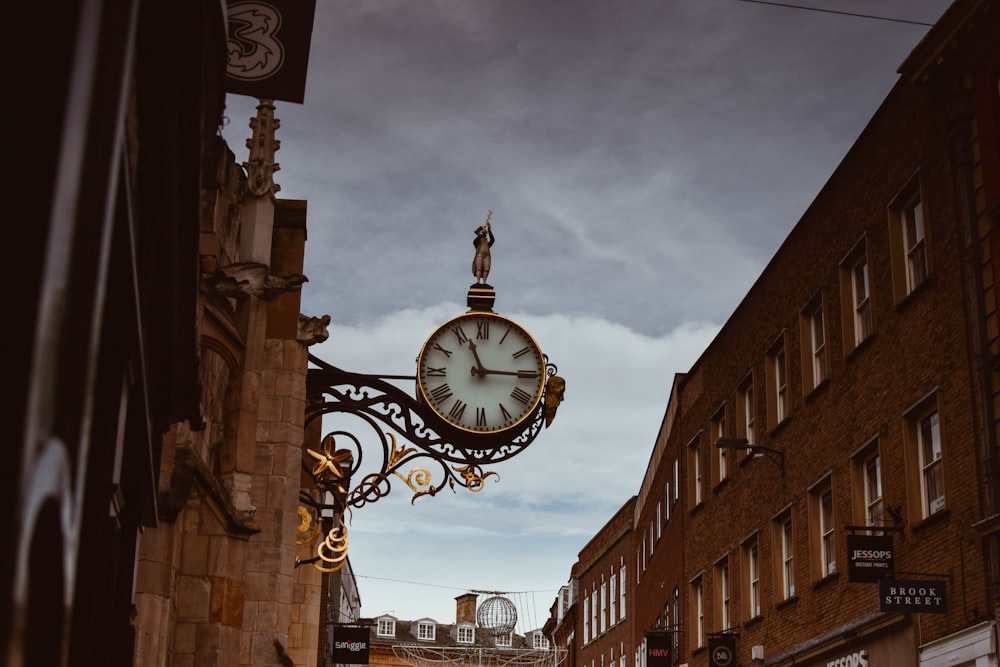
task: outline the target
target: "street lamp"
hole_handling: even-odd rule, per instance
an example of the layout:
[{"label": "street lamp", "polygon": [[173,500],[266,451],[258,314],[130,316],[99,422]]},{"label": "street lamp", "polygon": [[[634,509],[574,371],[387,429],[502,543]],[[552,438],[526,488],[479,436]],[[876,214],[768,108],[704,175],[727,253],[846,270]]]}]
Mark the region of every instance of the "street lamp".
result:
[{"label": "street lamp", "polygon": [[785,470],[784,465],[784,452],[782,451],[750,443],[746,438],[719,437],[715,442],[715,447],[721,449],[745,450],[746,454],[750,457],[765,456],[778,464],[783,475]]}]

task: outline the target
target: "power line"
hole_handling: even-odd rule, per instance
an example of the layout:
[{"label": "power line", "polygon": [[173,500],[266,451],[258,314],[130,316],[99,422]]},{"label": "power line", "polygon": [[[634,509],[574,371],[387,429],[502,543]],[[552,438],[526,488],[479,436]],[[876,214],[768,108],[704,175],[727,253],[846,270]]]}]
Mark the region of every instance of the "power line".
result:
[{"label": "power line", "polygon": [[856,17],[893,22],[931,27],[935,24],[904,19],[877,16],[843,11],[811,7],[774,2],[766,0],[736,0],[736,1],[790,8]]}]

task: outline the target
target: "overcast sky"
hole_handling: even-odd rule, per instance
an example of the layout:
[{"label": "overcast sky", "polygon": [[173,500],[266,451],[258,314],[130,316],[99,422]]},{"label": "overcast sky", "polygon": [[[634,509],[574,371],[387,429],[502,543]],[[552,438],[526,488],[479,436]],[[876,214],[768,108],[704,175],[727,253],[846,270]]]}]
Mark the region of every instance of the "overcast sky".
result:
[{"label": "overcast sky", "polygon": [[[489,282],[497,289],[496,310],[526,325],[567,382],[566,398],[554,423],[525,452],[500,465],[481,493],[447,492],[412,503],[406,486],[352,515],[349,552],[360,586],[363,614],[455,622],[455,597],[471,589],[513,592],[524,630],[539,627],[583,546],[639,487],[676,373],[687,371],[728,317],[894,85],[897,67],[928,30],[926,26],[731,0],[318,0],[304,105],[277,102],[281,197],[309,200],[303,313],[332,316],[331,338],[311,352],[342,368],[368,373],[413,374],[420,346],[435,326],[465,310],[474,231],[490,210],[496,239]],[[791,4],[933,24],[950,3],[946,0],[798,0]],[[230,94],[223,134],[242,162],[256,100]]]}]

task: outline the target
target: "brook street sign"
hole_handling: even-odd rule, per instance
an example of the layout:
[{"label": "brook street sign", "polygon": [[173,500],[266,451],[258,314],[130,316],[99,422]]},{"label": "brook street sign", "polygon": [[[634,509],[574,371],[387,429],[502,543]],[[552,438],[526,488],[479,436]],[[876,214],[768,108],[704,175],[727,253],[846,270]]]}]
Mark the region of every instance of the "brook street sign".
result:
[{"label": "brook street sign", "polygon": [[946,582],[930,580],[910,580],[880,579],[879,584],[879,599],[881,611],[913,613],[947,613],[947,599]]}]

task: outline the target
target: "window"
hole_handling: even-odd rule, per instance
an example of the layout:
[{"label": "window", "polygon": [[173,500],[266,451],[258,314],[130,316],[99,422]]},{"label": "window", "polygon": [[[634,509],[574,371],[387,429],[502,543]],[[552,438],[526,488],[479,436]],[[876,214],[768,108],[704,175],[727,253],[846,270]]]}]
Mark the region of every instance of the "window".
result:
[{"label": "window", "polygon": [[[679,626],[679,587],[675,586],[673,590],[673,594],[671,606],[672,612],[672,618],[675,619],[675,626]],[[673,652],[674,656],[678,656],[679,652],[679,634],[680,636],[679,628],[676,628],[678,631],[673,632]]]},{"label": "window", "polygon": [[915,517],[918,521],[929,517],[945,508],[945,490],[942,457],[942,442],[936,396],[930,396],[907,414],[907,436],[909,447],[913,451],[917,467],[916,471],[908,470],[908,481],[919,494],[921,509]]},{"label": "window", "polygon": [[701,463],[700,433],[689,443],[688,448],[689,487],[690,489],[689,498],[690,504],[692,509],[701,504],[703,499],[702,494],[702,476]]},{"label": "window", "polygon": [[673,501],[675,502],[679,500],[679,460],[675,459],[673,462]]},{"label": "window", "polygon": [[918,179],[913,179],[896,198],[889,208],[890,244],[893,274],[893,291],[896,302],[900,302],[927,280],[929,269],[924,209]]},{"label": "window", "polygon": [[588,596],[584,595],[583,600],[583,643],[586,644],[590,641],[590,624],[589,607],[590,601]]},{"label": "window", "polygon": [[795,597],[795,553],[793,527],[791,512],[790,510],[775,519],[773,526],[774,527],[776,552],[779,556],[775,563],[775,579],[779,584],[778,591],[783,601]]},{"label": "window", "polygon": [[532,642],[532,647],[538,649],[549,649],[549,641],[542,632],[537,631],[533,633]]},{"label": "window", "polygon": [[602,580],[600,592],[600,632],[603,633],[607,630],[607,583]]},{"label": "window", "polygon": [[657,502],[656,519],[656,538],[658,542],[662,535],[662,527],[664,522],[662,518],[663,510],[663,503],[660,501]]},{"label": "window", "polygon": [[390,617],[383,617],[378,619],[376,635],[382,637],[395,637],[395,619]]},{"label": "window", "polygon": [[759,550],[757,536],[755,535],[743,543],[743,551],[745,578],[747,593],[745,597],[745,608],[748,618],[756,618],[760,616],[761,610],[760,569]]},{"label": "window", "polygon": [[831,478],[829,476],[810,490],[810,522],[813,526],[810,551],[816,555],[812,558],[814,570],[820,579],[832,574],[836,571],[835,517]]},{"label": "window", "polygon": [[591,625],[593,636],[595,639],[598,634],[598,604],[596,586],[592,592],[591,597]]},{"label": "window", "polygon": [[624,559],[621,560],[619,575],[619,620],[624,620],[626,616],[626,567],[624,563]]},{"label": "window", "polygon": [[434,641],[436,637],[436,623],[422,621],[417,623],[417,631],[416,635],[418,640],[429,641]]},{"label": "window", "polygon": [[783,333],[767,354],[768,415],[768,426],[773,429],[789,416],[789,404],[787,364],[784,337]]},{"label": "window", "polygon": [[906,254],[906,272],[908,292],[911,292],[927,278],[927,263],[925,247],[925,236],[922,204],[918,196],[905,206],[902,213],[903,223],[903,238]]},{"label": "window", "polygon": [[841,284],[844,331],[845,354],[850,353],[873,333],[873,325],[869,269],[867,255],[866,241],[862,241],[841,265]]},{"label": "window", "polygon": [[702,577],[700,575],[691,581],[691,617],[693,621],[693,632],[692,636],[693,648],[699,648],[705,646],[704,607],[704,589]]},{"label": "window", "polygon": [[750,445],[755,444],[755,411],[753,377],[751,376],[740,386],[737,405],[737,409],[739,410],[737,422],[737,436],[745,438]]},{"label": "window", "polygon": [[728,463],[729,449],[725,448],[715,447],[713,444],[726,435],[725,429],[726,415],[725,404],[716,413],[712,418],[710,440],[711,445],[710,450],[714,452],[712,473],[714,484],[719,484],[727,478],[729,469]]},{"label": "window", "polygon": [[495,645],[498,647],[511,647],[513,642],[512,641],[512,632],[499,635],[495,637]]},{"label": "window", "polygon": [[717,586],[717,591],[716,602],[718,606],[718,611],[716,617],[720,630],[728,630],[731,626],[731,589],[730,578],[729,561],[728,556],[716,563],[715,571]]},{"label": "window", "polygon": [[854,510],[853,515],[855,521],[867,526],[884,526],[884,518],[881,475],[881,463],[877,438],[867,443],[857,452],[852,457],[852,482]]},{"label": "window", "polygon": [[925,516],[929,516],[944,508],[944,488],[941,461],[941,443],[938,412],[934,411],[920,419],[917,434],[921,469],[922,495],[925,501]]},{"label": "window", "polygon": [[671,484],[668,480],[664,485],[664,497],[665,501],[664,508],[664,524],[668,523],[670,516],[670,509],[672,497],[671,496]]},{"label": "window", "polygon": [[879,526],[883,524],[883,512],[880,459],[878,452],[864,461],[864,490],[866,513],[866,525],[873,526]]},{"label": "window", "polygon": [[802,357],[803,390],[806,394],[816,388],[826,380],[828,373],[824,311],[821,297],[817,297],[800,315],[800,334]]},{"label": "window", "polygon": [[464,644],[470,644],[474,643],[475,633],[474,627],[470,625],[460,625],[457,629],[457,633],[456,642]]},{"label": "window", "polygon": [[613,568],[609,580],[609,624],[614,625],[617,621],[616,600],[617,602],[617,578]]}]

